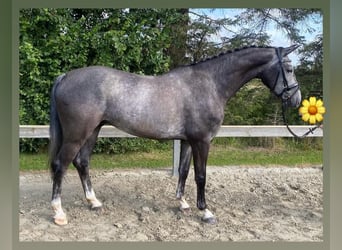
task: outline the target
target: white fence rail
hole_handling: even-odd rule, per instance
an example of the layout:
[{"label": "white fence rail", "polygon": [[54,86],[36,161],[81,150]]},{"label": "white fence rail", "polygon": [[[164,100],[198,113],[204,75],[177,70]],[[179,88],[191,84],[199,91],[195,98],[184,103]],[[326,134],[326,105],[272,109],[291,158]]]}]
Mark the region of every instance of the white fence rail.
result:
[{"label": "white fence rail", "polygon": [[[292,136],[287,129],[286,126],[263,126],[221,126],[221,127],[216,137],[292,137]],[[19,125],[19,138],[49,138],[49,125]],[[104,137],[131,138],[136,137],[111,126],[103,126],[99,134],[99,137]],[[308,131],[308,129],[314,126],[290,126],[293,131],[299,135],[303,134]],[[308,135],[310,137],[323,137],[323,129],[316,129],[313,133]]]},{"label": "white fence rail", "polygon": [[[293,137],[289,131],[287,130],[286,126],[270,126],[222,126],[221,127],[216,137]],[[49,125],[19,125],[19,138],[49,138]],[[115,138],[134,138],[135,136],[129,134],[122,131],[111,126],[103,126],[99,134],[99,137]],[[177,175],[178,173],[179,158],[180,152],[180,140],[174,140],[173,149],[173,175]],[[291,126],[291,128],[296,134],[301,135],[308,131],[309,128],[313,128],[313,126]],[[308,137],[323,137],[323,130],[320,128],[313,131],[315,132],[309,134]]]}]

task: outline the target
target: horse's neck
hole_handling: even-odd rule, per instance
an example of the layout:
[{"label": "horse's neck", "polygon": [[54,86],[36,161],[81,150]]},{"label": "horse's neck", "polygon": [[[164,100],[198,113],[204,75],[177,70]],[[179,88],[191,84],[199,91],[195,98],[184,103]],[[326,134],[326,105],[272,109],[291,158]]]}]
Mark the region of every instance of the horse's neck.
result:
[{"label": "horse's neck", "polygon": [[202,68],[212,75],[215,80],[215,84],[217,84],[217,88],[223,95],[223,97],[226,101],[232,96],[245,84],[252,79],[257,77],[257,76],[267,65],[274,57],[274,50],[267,48],[250,48],[226,54],[210,60],[203,62]]}]

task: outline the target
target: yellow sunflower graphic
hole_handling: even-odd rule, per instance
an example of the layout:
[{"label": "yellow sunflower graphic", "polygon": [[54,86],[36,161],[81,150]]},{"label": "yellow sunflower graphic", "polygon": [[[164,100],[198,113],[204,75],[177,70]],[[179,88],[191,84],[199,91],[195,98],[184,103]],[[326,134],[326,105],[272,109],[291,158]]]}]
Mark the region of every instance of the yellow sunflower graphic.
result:
[{"label": "yellow sunflower graphic", "polygon": [[306,99],[302,101],[302,105],[299,110],[300,115],[302,116],[302,120],[311,124],[315,124],[317,122],[321,122],[323,119],[323,115],[326,111],[324,106],[323,105],[323,101],[320,99],[317,100],[315,97],[310,97],[309,100]]}]

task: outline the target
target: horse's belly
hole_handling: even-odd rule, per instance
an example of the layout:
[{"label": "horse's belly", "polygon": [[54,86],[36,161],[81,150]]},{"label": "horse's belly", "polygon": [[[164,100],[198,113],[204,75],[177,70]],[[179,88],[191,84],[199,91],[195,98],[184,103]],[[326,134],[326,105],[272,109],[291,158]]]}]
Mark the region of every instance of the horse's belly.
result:
[{"label": "horse's belly", "polygon": [[162,115],[154,116],[150,114],[137,114],[134,112],[130,113],[122,114],[120,115],[116,114],[114,119],[111,119],[109,122],[114,126],[128,133],[136,136],[141,137],[156,139],[174,139],[172,138],[183,139],[184,137],[184,130],[181,119],[178,117],[173,119],[172,116],[166,114]]},{"label": "horse's belly", "polygon": [[112,125],[130,134],[140,137],[155,139],[184,139],[184,136],[183,129],[180,128],[175,126],[159,126],[155,122],[151,121],[148,122],[144,121],[145,122],[141,122],[134,124],[131,123],[133,122],[125,123],[118,123],[114,122]]}]

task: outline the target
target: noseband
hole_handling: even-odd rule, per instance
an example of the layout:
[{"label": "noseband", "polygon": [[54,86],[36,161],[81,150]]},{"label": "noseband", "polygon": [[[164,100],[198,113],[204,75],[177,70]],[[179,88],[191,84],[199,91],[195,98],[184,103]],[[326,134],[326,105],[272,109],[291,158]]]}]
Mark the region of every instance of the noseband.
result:
[{"label": "noseband", "polygon": [[[283,64],[282,57],[281,53],[280,48],[276,48],[276,51],[278,59],[280,70],[279,70],[274,84],[271,90],[277,97],[281,97],[282,99],[283,105],[287,106],[287,104],[288,100],[292,98],[292,97],[299,89],[299,84],[296,82],[290,85],[289,84],[286,77],[284,70]],[[283,89],[280,93],[276,93],[275,90],[279,80],[280,74],[282,77],[283,85]]]}]

